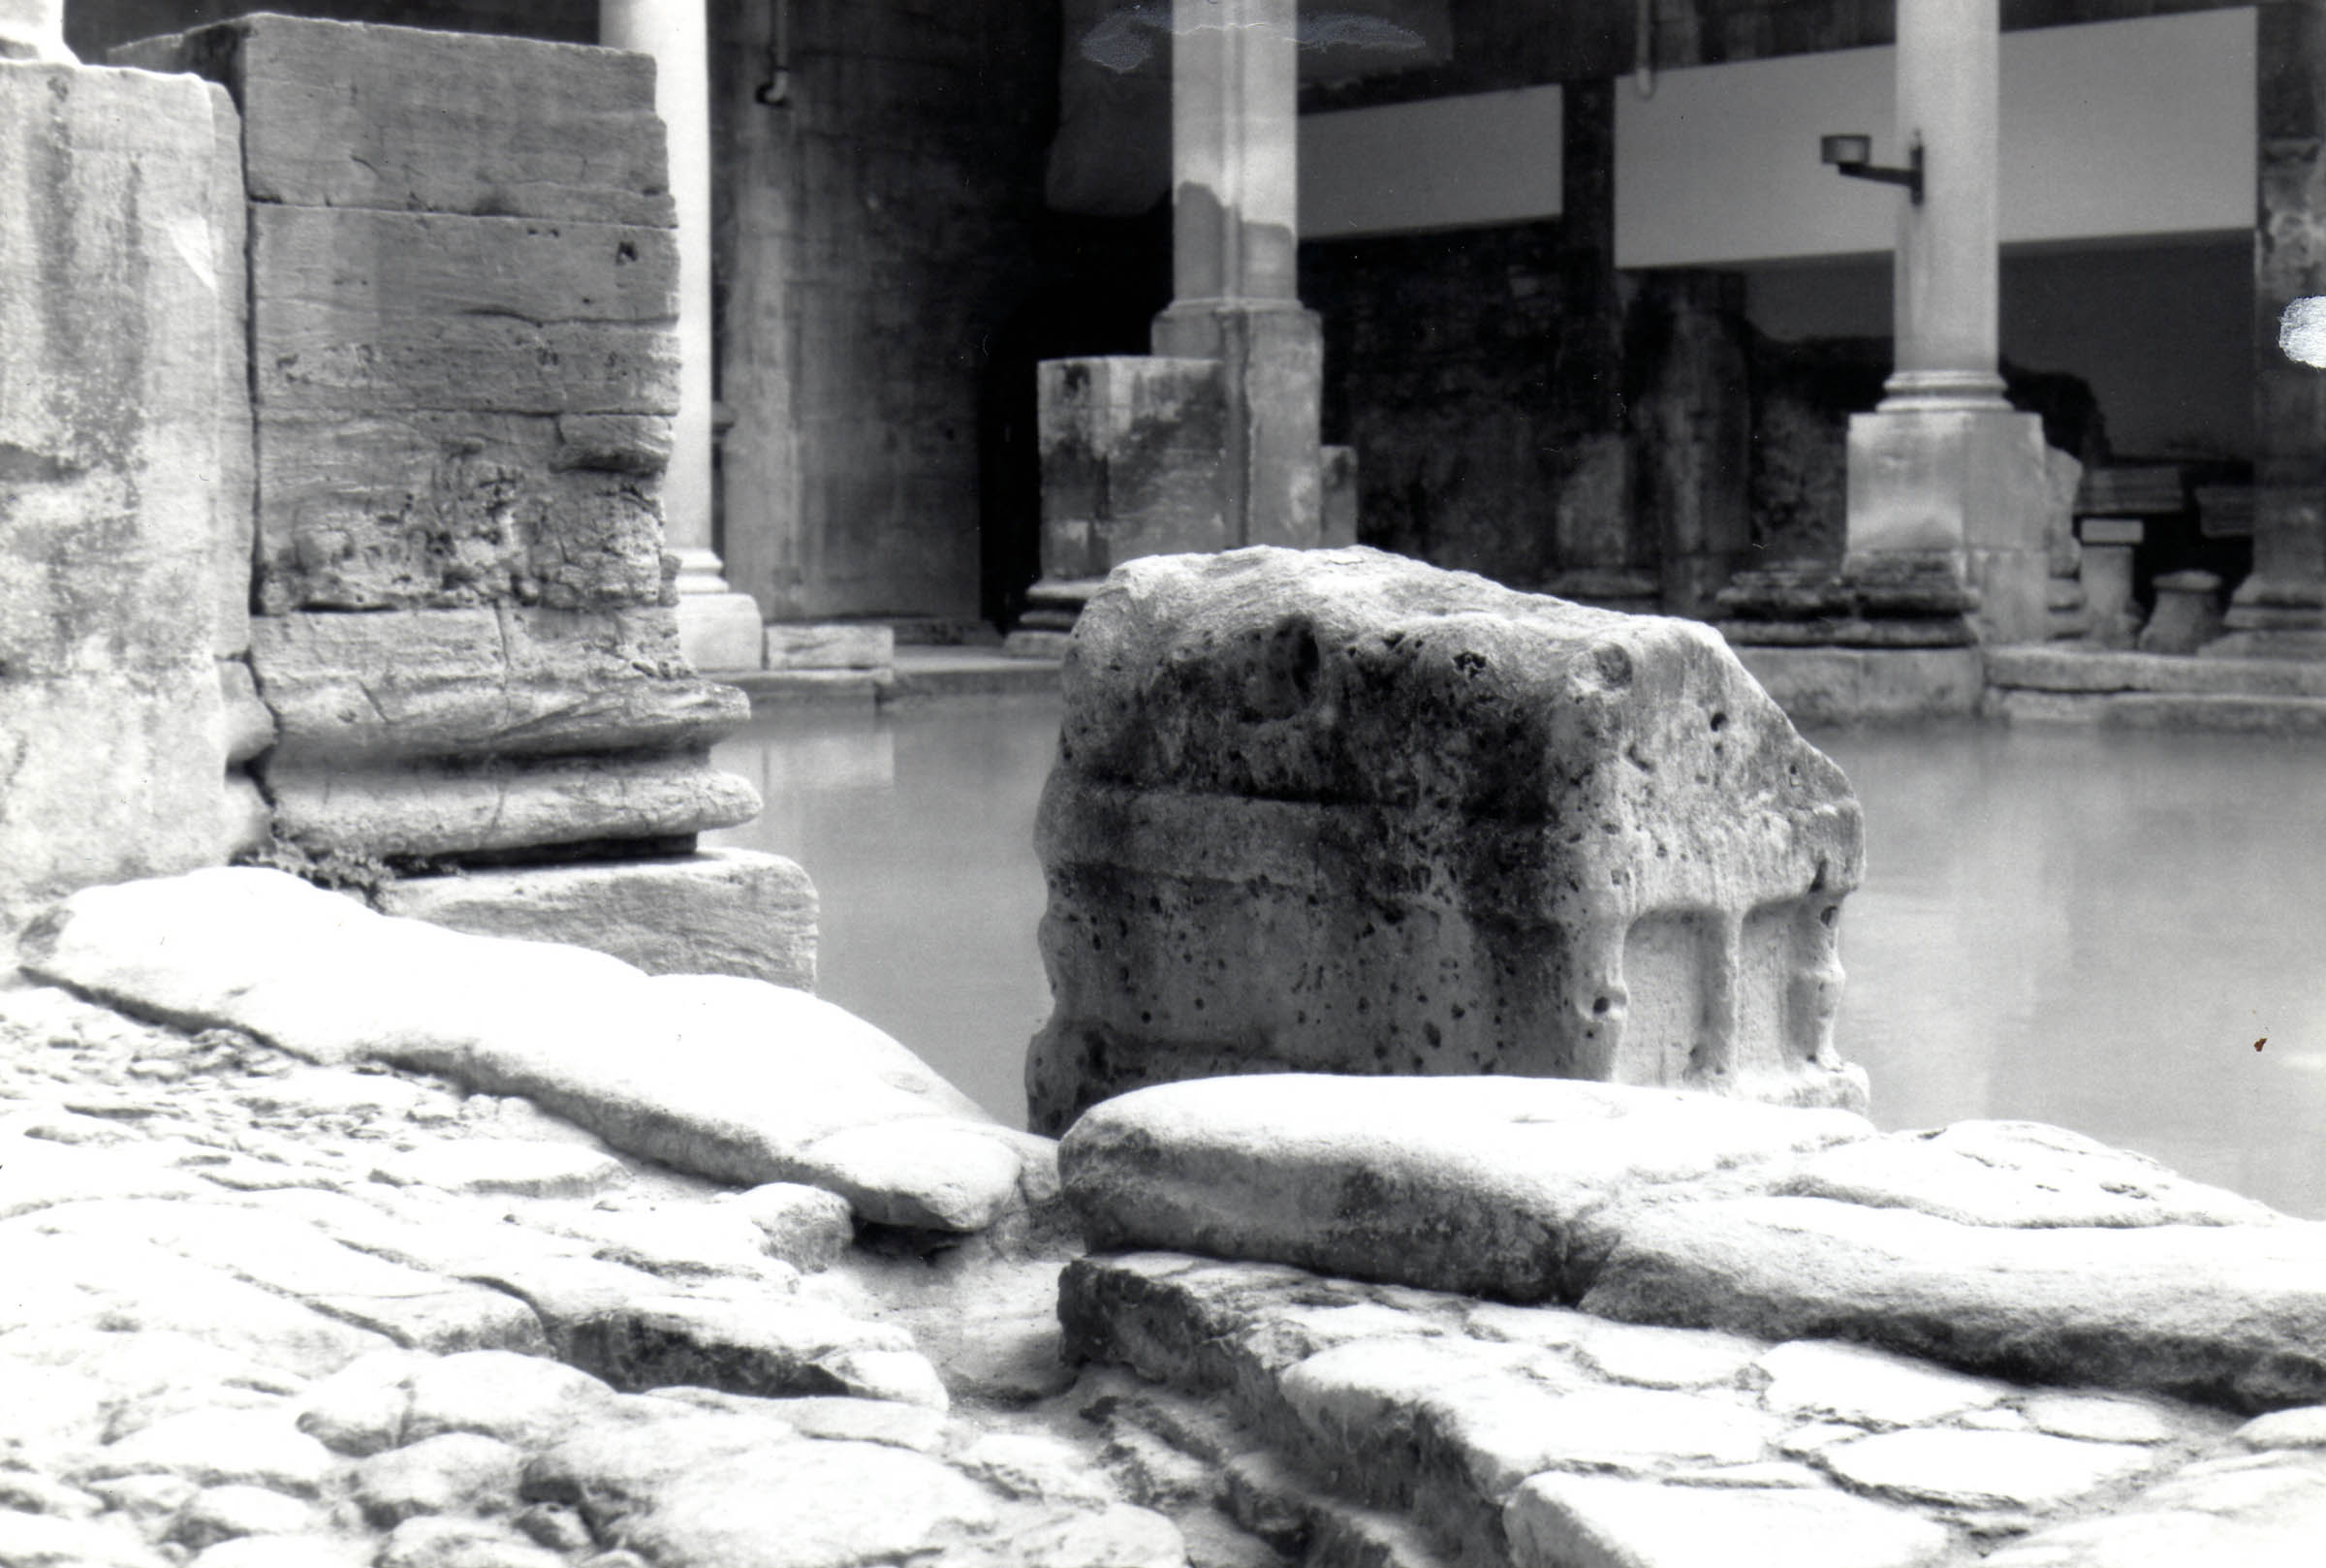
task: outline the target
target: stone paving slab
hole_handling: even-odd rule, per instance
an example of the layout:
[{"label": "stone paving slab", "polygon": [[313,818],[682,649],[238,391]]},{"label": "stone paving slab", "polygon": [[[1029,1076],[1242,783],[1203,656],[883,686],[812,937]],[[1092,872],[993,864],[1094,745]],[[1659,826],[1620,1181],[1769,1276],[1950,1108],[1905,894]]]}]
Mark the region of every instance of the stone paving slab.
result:
[{"label": "stone paving slab", "polygon": [[386,917],[278,872],[237,867],[90,890],[51,911],[23,944],[29,971],[190,1028],[236,1027],[318,1063],[368,1060],[443,1074],[473,1089],[526,1097],[592,1130],[615,1147],[729,1182],[802,1181],[836,1192],[869,1222],[969,1233],[1048,1205],[1055,1190],[1051,1145],[1003,1127],[897,1042],[840,1009],[796,989],[734,976],[648,976],[616,958],[566,946],[462,934],[418,921]]},{"label": "stone paving slab", "polygon": [[1568,1301],[1603,1319],[1781,1339],[1849,1338],[1987,1373],[2054,1384],[2161,1392],[2251,1412],[2326,1400],[2326,1225],[2300,1221],[2064,1130],[2025,1122],[1965,1122],[1941,1131],[1879,1135],[1857,1115],[1572,1081],[1442,1078],[1402,1081],[1289,1074],[1188,1082],[1143,1088],[1091,1109],[1060,1144],[1059,1166],[1070,1205],[1093,1247],[1178,1249],[1525,1302]]},{"label": "stone paving slab", "polygon": [[[1231,1412],[1280,1494],[1322,1493],[1340,1505],[1400,1514],[1421,1533],[1403,1561],[1528,1565],[1880,1564],[1969,1563],[2003,1542],[2081,1529],[2153,1492],[2184,1509],[2166,1478],[2249,1460],[2242,1429],[2269,1442],[2326,1436],[2304,1422],[2241,1429],[2216,1410],[2164,1399],[2050,1390],[1979,1378],[1865,1347],[1817,1339],[1772,1343],[1679,1331],[1626,1347],[1631,1363],[1612,1376],[1588,1347],[1615,1327],[1565,1307],[1514,1305],[1318,1275],[1274,1265],[1152,1252],[1090,1256],[1069,1265],[1060,1293],[1071,1352]],[[2300,1515],[2309,1483],[2273,1480],[2262,1513]],[[2191,1550],[2180,1562],[2247,1560]],[[2286,1449],[2307,1465],[2319,1450]]]},{"label": "stone paving slab", "polygon": [[1556,1080],[1493,1078],[1368,1079],[1285,1073],[1199,1080],[1143,1088],[1091,1108],[1060,1145],[1060,1172],[1077,1216],[1094,1247],[1153,1246],[1293,1263],[1349,1276],[1401,1281],[1519,1301],[1571,1299],[1587,1282],[1598,1216],[1648,1190],[1718,1180],[1730,1168],[1766,1166],[1779,1157],[1874,1136],[1871,1124],[1847,1111],[1777,1108],[1678,1091]]},{"label": "stone paving slab", "polygon": [[[1030,1402],[996,1403],[978,1377],[934,1364],[916,1331],[942,1302],[1023,1296],[1022,1313],[1053,1322],[1055,1261],[1003,1252],[991,1238],[892,1256],[842,1243],[813,1276],[779,1256],[764,1218],[791,1215],[802,1188],[735,1193],[625,1154],[532,1106],[419,1074],[309,1064],[226,1027],[189,1038],[47,988],[0,988],[0,1563],[250,1568],[843,1568],[909,1560],[921,1568],[1267,1568],[1280,1559],[1208,1506],[1190,1504],[1212,1550],[1195,1554],[1174,1519],[1134,1499],[1060,1379]],[[621,1179],[587,1186],[466,1179],[477,1159],[504,1171],[521,1143],[554,1165],[614,1160]],[[499,1325],[490,1334],[433,1331],[462,1321]],[[897,1075],[927,1071],[891,1042]]]}]

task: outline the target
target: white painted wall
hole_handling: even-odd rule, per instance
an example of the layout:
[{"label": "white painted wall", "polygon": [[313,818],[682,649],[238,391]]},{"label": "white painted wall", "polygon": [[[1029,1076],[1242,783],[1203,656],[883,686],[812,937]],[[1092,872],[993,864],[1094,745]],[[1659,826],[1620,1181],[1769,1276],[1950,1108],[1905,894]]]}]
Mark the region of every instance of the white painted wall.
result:
[{"label": "white painted wall", "polygon": [[[2000,237],[2007,244],[2250,229],[2254,213],[2254,13],[2244,8],[2004,34],[2001,46]],[[1651,99],[1619,86],[1617,102],[1617,265],[1625,267],[1721,265],[1889,250],[1902,191],[1840,177],[1817,161],[1820,134],[1862,131],[1875,137],[1876,162],[1894,164],[1894,51],[1887,47],[1660,73]]]},{"label": "white painted wall", "polygon": [[1563,133],[1561,89],[1546,86],[1301,116],[1299,134],[1301,235],[1304,239],[1483,226],[1555,217],[1562,210]]}]

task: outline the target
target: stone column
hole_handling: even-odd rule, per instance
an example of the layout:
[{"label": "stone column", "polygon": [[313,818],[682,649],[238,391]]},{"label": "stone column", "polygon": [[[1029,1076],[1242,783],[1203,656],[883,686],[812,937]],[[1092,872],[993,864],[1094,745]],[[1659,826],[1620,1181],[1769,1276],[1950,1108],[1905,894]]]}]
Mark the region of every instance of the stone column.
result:
[{"label": "stone column", "polygon": [[1154,322],[1151,345],[1156,356],[1218,361],[1224,367],[1227,413],[1221,498],[1227,544],[1315,546],[1321,538],[1320,423],[1322,349],[1319,319],[1299,304],[1297,286],[1297,0],[1173,0],[1174,303]]},{"label": "stone column", "polygon": [[1847,577],[1881,587],[1892,614],[1958,618],[1964,582],[1977,587],[1981,602],[1970,627],[1981,641],[2038,642],[2045,636],[2048,560],[2043,532],[2047,489],[2045,448],[2038,417],[2013,413],[2004,398],[1997,364],[1996,157],[1999,0],[1920,0],[1899,8],[1897,161],[1922,150],[1924,184],[1920,203],[1902,201],[1895,276],[1896,367],[1875,413],[1853,417],[1849,433]]},{"label": "stone column", "polygon": [[711,155],[706,0],[599,0],[599,37],[603,46],[649,55],[656,61],[656,108],[666,127],[671,192],[676,208],[679,265],[680,401],[663,493],[667,545],[679,558],[679,627],[682,649],[698,669],[756,669],[763,663],[759,614],[749,596],[732,592],[713,546],[711,233]]},{"label": "stone column", "polygon": [[2255,423],[2253,552],[2251,573],[2237,589],[2225,620],[2230,634],[2204,650],[2217,656],[2326,657],[2326,373],[2287,358],[2279,343],[2282,312],[2293,299],[2326,293],[2326,10],[2313,3],[2266,3],[2256,8],[2258,221],[2254,240],[2253,392]]}]

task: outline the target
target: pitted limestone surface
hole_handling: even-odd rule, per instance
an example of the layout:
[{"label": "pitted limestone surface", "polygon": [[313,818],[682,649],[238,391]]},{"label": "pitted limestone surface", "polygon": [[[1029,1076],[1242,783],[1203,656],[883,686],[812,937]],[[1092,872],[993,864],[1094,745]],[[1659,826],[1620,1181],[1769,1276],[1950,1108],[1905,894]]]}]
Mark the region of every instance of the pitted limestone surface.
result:
[{"label": "pitted limestone surface", "polygon": [[1593,611],[1368,550],[1261,549],[1137,561],[1119,569],[1083,615],[1065,670],[1065,721],[1037,832],[1051,897],[1041,938],[1056,1009],[1031,1049],[1026,1075],[1035,1126],[1056,1132],[1091,1103],[1139,1084],[1219,1073],[1296,1070],[1410,1075],[1492,1072],[1702,1087],[1793,1103],[1861,1105],[1864,1082],[1833,1053],[1836,924],[1863,864],[1860,810],[1841,773],[1800,737],[1716,637],[1694,623]]}]

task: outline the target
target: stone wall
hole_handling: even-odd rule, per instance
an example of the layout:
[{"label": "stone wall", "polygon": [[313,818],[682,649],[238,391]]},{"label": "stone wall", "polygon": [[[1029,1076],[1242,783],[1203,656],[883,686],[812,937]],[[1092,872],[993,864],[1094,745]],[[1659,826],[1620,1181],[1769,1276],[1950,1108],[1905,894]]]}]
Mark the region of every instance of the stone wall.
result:
[{"label": "stone wall", "polygon": [[123,47],[116,61],[210,76],[238,99],[250,217],[249,380],[256,409],[258,486],[252,641],[258,687],[282,728],[261,768],[280,834],[307,851],[419,859],[620,840],[660,846],[748,818],[758,802],[746,784],[709,770],[707,746],[748,711],[739,694],[694,679],[677,650],[658,496],[676,395],[676,253],[649,60],[556,44],[266,16]]},{"label": "stone wall", "polygon": [[0,933],[24,903],[102,881],[219,862],[259,831],[264,812],[247,780],[229,780],[229,764],[264,743],[266,727],[248,721],[247,620],[239,589],[249,548],[250,433],[241,351],[242,225],[232,103],[204,83],[51,63],[0,63]]},{"label": "stone wall", "polygon": [[1489,230],[1312,242],[1302,249],[1302,297],[1323,317],[1326,338],[1325,439],[1359,453],[1359,534],[1366,543],[1523,586],[1545,586],[1563,569],[1652,565],[1652,546],[1628,529],[1621,381],[1622,317],[1613,261],[1612,92],[1603,84],[1567,93],[1566,211],[1559,219]]},{"label": "stone wall", "polygon": [[770,79],[772,5],[754,0],[713,14],[714,127],[720,174],[721,399],[734,418],[723,444],[724,558],[731,581],[777,618],[881,613],[971,614],[979,608],[981,382],[998,337],[1031,290],[1044,147],[1055,98],[1056,10],[1017,0],[797,0],[790,6],[790,69],[780,104],[756,97]]}]

